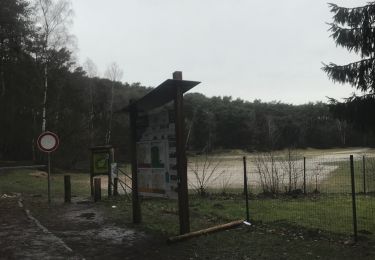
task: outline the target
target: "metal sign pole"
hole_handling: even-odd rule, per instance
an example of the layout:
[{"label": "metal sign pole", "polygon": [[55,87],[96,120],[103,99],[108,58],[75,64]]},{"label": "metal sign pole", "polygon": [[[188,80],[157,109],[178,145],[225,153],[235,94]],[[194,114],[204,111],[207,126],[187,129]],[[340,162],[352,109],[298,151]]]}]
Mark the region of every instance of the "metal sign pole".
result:
[{"label": "metal sign pole", "polygon": [[58,136],[54,133],[49,131],[47,131],[40,134],[37,140],[37,144],[39,149],[43,152],[47,153],[47,158],[48,162],[47,171],[48,191],[48,202],[50,205],[51,201],[51,153],[57,149],[59,145],[59,140]]},{"label": "metal sign pole", "polygon": [[48,177],[48,202],[50,205],[51,201],[51,162],[50,164],[51,158],[49,157],[51,157],[50,153],[47,153],[48,157],[48,173],[47,171]]}]

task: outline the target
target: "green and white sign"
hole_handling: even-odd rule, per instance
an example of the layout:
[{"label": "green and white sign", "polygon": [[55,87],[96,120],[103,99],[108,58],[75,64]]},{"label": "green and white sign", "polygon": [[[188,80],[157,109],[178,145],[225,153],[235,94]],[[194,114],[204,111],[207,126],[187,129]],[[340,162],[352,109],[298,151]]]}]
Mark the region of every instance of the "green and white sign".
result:
[{"label": "green and white sign", "polygon": [[92,163],[93,175],[97,175],[108,174],[110,169],[109,158],[110,158],[110,154],[109,152],[101,151],[94,151],[92,155],[93,156],[92,161]]}]

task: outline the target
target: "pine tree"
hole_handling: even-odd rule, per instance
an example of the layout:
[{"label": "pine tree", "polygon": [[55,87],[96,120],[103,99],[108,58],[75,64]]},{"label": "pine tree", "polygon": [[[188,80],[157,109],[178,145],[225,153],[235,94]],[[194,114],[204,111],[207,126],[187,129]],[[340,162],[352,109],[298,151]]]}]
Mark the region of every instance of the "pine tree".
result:
[{"label": "pine tree", "polygon": [[326,65],[322,68],[327,74],[331,80],[342,84],[346,83],[361,91],[363,95],[359,96],[354,94],[342,103],[330,98],[331,104],[331,110],[336,117],[353,122],[355,125],[363,130],[373,129],[375,126],[372,113],[375,109],[371,104],[375,104],[375,0],[366,5],[352,8],[340,7],[335,4],[329,4],[330,10],[333,14],[333,21],[330,25],[331,36],[338,46],[345,48],[350,52],[354,52],[360,56],[360,60],[344,65],[339,65],[332,63]]},{"label": "pine tree", "polygon": [[333,63],[324,66],[323,69],[334,82],[344,83],[348,83],[357,89],[374,95],[375,87],[375,2],[371,2],[366,5],[361,7],[350,8],[340,7],[334,4],[330,4],[331,12],[334,13],[333,19],[333,23],[330,23],[330,30],[337,45],[344,47],[350,52],[354,52],[361,56],[361,60],[345,65],[337,65]]}]

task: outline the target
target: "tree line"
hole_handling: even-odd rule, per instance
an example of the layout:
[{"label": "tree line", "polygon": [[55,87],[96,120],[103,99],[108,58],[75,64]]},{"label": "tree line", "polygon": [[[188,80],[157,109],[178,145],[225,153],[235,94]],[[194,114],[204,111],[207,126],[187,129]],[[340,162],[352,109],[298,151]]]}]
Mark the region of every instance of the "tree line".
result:
[{"label": "tree line", "polygon": [[250,102],[239,99],[234,100],[230,97],[216,97],[208,98],[201,94],[194,93],[185,95],[185,101],[187,121],[187,131],[191,130],[188,144],[190,149],[194,150],[235,149],[244,149],[250,151],[265,151],[288,148],[305,148],[309,147],[320,148],[357,146],[374,146],[375,138],[371,131],[367,132],[356,125],[345,120],[334,117],[330,105],[322,102],[299,105],[294,105],[277,102],[262,102],[258,100]]},{"label": "tree line", "polygon": [[[89,148],[96,145],[112,144],[116,147],[118,160],[125,161],[129,159],[129,137],[128,114],[117,112],[129,104],[129,100],[137,100],[152,89],[137,83],[126,83],[120,82],[123,73],[116,64],[111,64],[106,73],[106,78],[98,77],[95,66],[89,59],[82,67],[75,62],[74,53],[69,46],[69,31],[66,23],[71,12],[68,1],[39,0],[32,2],[24,0],[2,0],[0,7],[0,161],[15,160],[25,160],[40,161],[44,159],[36,147],[36,139],[43,130],[55,131],[61,139],[61,147],[54,153],[55,163],[61,167],[79,167],[80,162],[88,160]],[[185,94],[185,105],[187,148],[194,152],[212,151],[219,149],[243,149],[249,151],[260,151],[293,147],[303,148],[308,147],[325,148],[343,146],[375,145],[375,138],[372,133],[341,117],[334,117],[329,105],[321,102],[301,105],[294,105],[278,102],[246,101],[229,97],[207,97],[198,93]]]}]

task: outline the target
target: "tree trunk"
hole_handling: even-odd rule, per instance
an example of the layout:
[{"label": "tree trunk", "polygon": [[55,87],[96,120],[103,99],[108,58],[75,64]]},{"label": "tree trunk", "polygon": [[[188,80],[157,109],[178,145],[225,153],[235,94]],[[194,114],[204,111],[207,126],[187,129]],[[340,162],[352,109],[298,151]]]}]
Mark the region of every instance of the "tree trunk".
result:
[{"label": "tree trunk", "polygon": [[42,120],[42,131],[43,133],[46,129],[46,120],[47,100],[48,82],[48,65],[47,60],[45,65],[44,72],[44,94],[43,103]]}]

